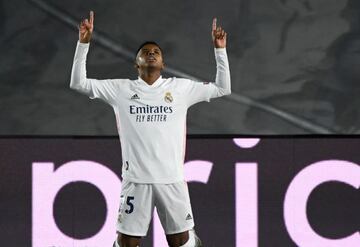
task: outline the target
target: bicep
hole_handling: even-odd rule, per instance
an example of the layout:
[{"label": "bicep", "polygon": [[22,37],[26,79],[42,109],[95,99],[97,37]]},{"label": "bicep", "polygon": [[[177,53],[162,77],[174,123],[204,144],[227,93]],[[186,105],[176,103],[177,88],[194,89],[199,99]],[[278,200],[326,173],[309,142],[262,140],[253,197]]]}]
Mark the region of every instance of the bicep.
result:
[{"label": "bicep", "polygon": [[82,91],[91,99],[95,99],[97,98],[102,100],[110,104],[113,104],[115,100],[116,96],[117,86],[115,81],[110,79],[106,79],[102,80],[87,78],[84,82],[83,89]]},{"label": "bicep", "polygon": [[187,86],[186,95],[188,106],[190,106],[199,102],[203,101],[207,101],[209,102],[211,98],[215,97],[217,89],[216,85],[214,83],[208,82],[201,82],[189,81]]}]

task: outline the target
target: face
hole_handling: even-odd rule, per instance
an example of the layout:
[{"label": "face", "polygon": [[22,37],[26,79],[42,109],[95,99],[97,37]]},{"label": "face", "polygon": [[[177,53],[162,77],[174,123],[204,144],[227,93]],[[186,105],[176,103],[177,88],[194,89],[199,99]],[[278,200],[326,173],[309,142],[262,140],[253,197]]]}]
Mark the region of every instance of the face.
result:
[{"label": "face", "polygon": [[148,68],[161,70],[164,68],[164,64],[161,51],[159,47],[153,44],[148,44],[144,46],[143,46],[139,52],[138,53],[136,59],[136,64],[135,66],[139,69],[150,69]]}]

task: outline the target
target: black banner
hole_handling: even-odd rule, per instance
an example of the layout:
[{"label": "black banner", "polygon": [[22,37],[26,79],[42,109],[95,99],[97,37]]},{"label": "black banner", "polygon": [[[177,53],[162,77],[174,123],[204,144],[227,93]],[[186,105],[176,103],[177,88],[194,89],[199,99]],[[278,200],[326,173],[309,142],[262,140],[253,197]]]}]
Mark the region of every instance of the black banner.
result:
[{"label": "black banner", "polygon": [[[197,232],[205,247],[308,246],[324,247],[335,246],[360,246],[360,236],[359,232],[360,220],[358,210],[360,206],[359,190],[360,178],[360,158],[358,151],[360,140],[341,138],[267,138],[263,139],[201,138],[190,138],[187,142],[187,152],[185,164],[185,177],[188,182]],[[37,247],[98,247],[111,246],[116,236],[115,229],[121,184],[121,152],[119,140],[115,138],[4,138],[0,139],[0,208],[1,212],[0,231],[1,246],[14,247],[28,246]],[[143,247],[167,247],[160,223],[155,216],[147,236],[142,242]]]}]

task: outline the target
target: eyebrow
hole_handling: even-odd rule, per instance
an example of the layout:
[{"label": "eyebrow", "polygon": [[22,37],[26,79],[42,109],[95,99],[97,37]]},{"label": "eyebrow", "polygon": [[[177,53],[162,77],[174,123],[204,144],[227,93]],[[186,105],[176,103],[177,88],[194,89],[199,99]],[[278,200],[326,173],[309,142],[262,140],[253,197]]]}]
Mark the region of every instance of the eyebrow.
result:
[{"label": "eyebrow", "polygon": [[[144,51],[148,51],[150,49],[146,48],[144,48],[140,50]],[[155,48],[156,51],[162,51],[158,48]]]}]

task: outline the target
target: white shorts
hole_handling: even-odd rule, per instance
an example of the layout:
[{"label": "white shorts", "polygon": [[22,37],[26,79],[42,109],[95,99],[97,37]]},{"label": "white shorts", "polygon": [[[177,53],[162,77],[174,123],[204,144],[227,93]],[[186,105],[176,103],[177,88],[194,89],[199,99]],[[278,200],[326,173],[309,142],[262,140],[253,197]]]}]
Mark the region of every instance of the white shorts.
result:
[{"label": "white shorts", "polygon": [[142,184],[130,182],[124,180],[122,184],[122,188],[118,218],[117,223],[117,231],[124,234],[132,236],[146,236],[155,206],[160,219],[160,220],[166,234],[173,234],[183,232],[191,229],[194,227],[194,223],[187,184],[185,181],[169,184]]}]

